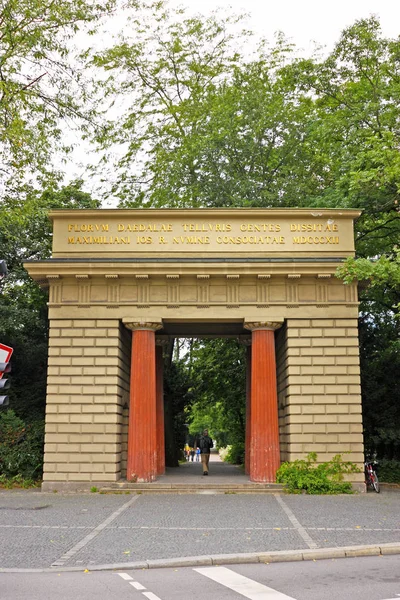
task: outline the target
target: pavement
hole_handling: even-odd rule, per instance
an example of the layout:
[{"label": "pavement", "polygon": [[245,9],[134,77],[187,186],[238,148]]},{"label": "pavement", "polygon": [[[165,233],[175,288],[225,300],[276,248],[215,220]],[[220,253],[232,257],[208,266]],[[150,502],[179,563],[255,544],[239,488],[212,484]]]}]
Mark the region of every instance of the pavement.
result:
[{"label": "pavement", "polygon": [[[217,479],[227,484],[246,478],[241,470],[218,465],[216,457],[210,465],[210,477],[201,477],[201,464],[189,463],[167,473],[163,482],[188,482],[191,493],[139,493],[130,490],[111,493],[55,493],[32,490],[0,490],[0,572],[38,571],[43,572],[168,567],[308,560],[371,555],[400,554],[400,489],[384,488],[380,494],[370,492],[362,494],[330,496],[289,495],[282,492],[241,494],[217,488]],[[208,484],[194,493],[196,486],[205,480]]]}]

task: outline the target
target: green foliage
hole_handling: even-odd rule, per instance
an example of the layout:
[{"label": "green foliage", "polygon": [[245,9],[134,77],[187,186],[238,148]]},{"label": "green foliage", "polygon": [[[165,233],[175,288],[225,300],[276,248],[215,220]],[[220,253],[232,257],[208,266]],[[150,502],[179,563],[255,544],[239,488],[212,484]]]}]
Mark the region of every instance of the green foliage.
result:
[{"label": "green foliage", "polygon": [[[115,46],[95,56],[93,60],[95,66],[103,69],[108,78],[99,80],[100,98],[109,97],[111,106],[115,101],[116,89],[127,109],[98,132],[97,141],[104,152],[102,169],[109,169],[109,179],[114,182],[113,191],[129,206],[197,206],[203,204],[197,192],[199,170],[196,166],[196,144],[202,142],[203,134],[201,128],[206,113],[204,103],[208,94],[231,77],[235,67],[241,62],[234,25],[238,22],[238,17],[185,17],[183,8],[174,13],[166,9],[166,3],[161,1],[151,6],[152,10],[133,18],[125,35]],[[126,151],[117,165],[111,165],[106,149],[116,143],[121,144]],[[173,159],[173,168],[169,170],[166,164]],[[248,34],[243,34],[243,43]]]},{"label": "green foliage", "polygon": [[6,286],[16,281],[30,281],[22,266],[23,262],[29,260],[43,260],[50,257],[52,244],[52,224],[48,216],[49,211],[56,209],[92,209],[99,208],[100,204],[98,200],[94,199],[86,192],[82,190],[83,181],[77,180],[64,187],[55,186],[39,191],[30,191],[15,198],[6,196],[0,204],[0,243],[2,258],[6,260],[10,274],[4,282]]},{"label": "green foliage", "polygon": [[39,479],[42,473],[44,433],[44,426],[43,422],[37,422],[26,425],[11,409],[4,412],[0,412],[0,474],[7,479],[18,478],[35,480]]},{"label": "green foliage", "polygon": [[223,461],[233,464],[240,465],[244,464],[245,447],[243,442],[237,442],[224,448],[224,452],[220,452],[220,455]]},{"label": "green foliage", "polygon": [[14,348],[9,396],[11,405],[18,415],[29,423],[44,417],[47,361],[47,309],[48,293],[30,279],[23,266],[26,260],[43,260],[51,257],[52,227],[48,212],[53,209],[68,208],[99,208],[99,202],[81,189],[82,181],[77,181],[58,189],[54,188],[40,192],[33,192],[15,199],[7,198],[0,204],[0,238],[1,258],[6,261],[10,274],[0,282],[0,302],[1,306],[0,341]]},{"label": "green foliage", "polygon": [[[383,307],[388,311],[399,317],[400,310],[400,249],[395,245],[392,252],[387,246],[387,254],[380,256],[376,259],[358,258],[349,257],[346,261],[337,271],[337,275],[347,283],[357,280],[362,282],[366,281],[368,285],[367,289],[362,295],[362,309],[369,312],[372,303],[379,309]],[[400,235],[400,219],[395,217],[398,230],[397,235]]]},{"label": "green foliage", "polygon": [[391,460],[383,459],[379,460],[377,472],[380,481],[387,483],[395,483],[400,484],[400,460]]},{"label": "green foliage", "polygon": [[164,405],[165,433],[165,451],[166,465],[172,467],[177,467],[182,456],[182,450],[185,444],[187,433],[186,421],[187,417],[186,411],[186,407],[190,406],[192,395],[190,391],[190,380],[189,375],[182,361],[177,360],[166,365],[164,373],[164,395],[165,401]]},{"label": "green foliage", "polygon": [[26,489],[34,487],[38,487],[39,483],[37,479],[25,478],[19,475],[12,477],[8,477],[4,474],[0,474],[0,488],[12,489],[13,488],[21,488]]},{"label": "green foliage", "polygon": [[316,465],[317,459],[316,453],[309,453],[305,460],[297,460],[291,463],[286,462],[281,465],[277,472],[276,482],[285,484],[289,493],[328,494],[333,494],[352,493],[351,483],[342,481],[344,474],[360,472],[358,468],[353,462],[344,462],[341,455],[334,456],[332,460],[328,462]]},{"label": "green foliage", "polygon": [[361,317],[359,331],[360,337],[361,380],[363,411],[364,441],[367,453],[371,455],[376,454],[378,459],[395,459],[400,460],[400,405],[398,400],[400,396],[400,383],[398,374],[400,370],[400,338],[399,334],[400,324],[399,320],[391,318],[387,313],[375,311],[375,315],[370,313]]},{"label": "green foliage", "polygon": [[[4,0],[0,8],[0,160],[6,195],[16,196],[30,183],[34,183],[43,177],[48,179],[54,170],[52,153],[56,145],[59,149],[63,149],[62,130],[61,123],[73,119],[75,127],[80,119],[89,122],[91,109],[85,108],[85,88],[82,78],[82,63],[74,48],[73,39],[78,31],[83,32],[88,24],[92,27],[114,5],[111,0],[96,3],[84,0],[60,0],[56,2],[45,0]],[[65,152],[71,148],[64,147]]]},{"label": "green foliage", "polygon": [[182,340],[175,340],[175,348],[172,362],[165,364],[165,411],[166,433],[166,457],[168,466],[177,466],[181,457],[181,450],[187,440],[191,446],[203,430],[208,428],[210,436],[216,441],[216,447],[224,447],[229,443],[238,449],[232,460],[240,462],[245,431],[245,362],[244,348],[236,340],[218,339],[209,340],[186,340],[183,345]]},{"label": "green foliage", "polygon": [[218,447],[243,443],[245,432],[246,365],[245,350],[236,340],[226,339],[208,339],[194,342],[191,356],[192,402],[188,419],[191,433],[196,434],[204,429],[208,428]]}]

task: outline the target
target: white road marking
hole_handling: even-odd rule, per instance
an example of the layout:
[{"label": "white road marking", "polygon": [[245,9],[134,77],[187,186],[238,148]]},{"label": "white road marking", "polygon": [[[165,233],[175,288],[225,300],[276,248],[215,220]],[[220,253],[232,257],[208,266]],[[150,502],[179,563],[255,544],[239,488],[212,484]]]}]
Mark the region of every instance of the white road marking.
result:
[{"label": "white road marking", "polygon": [[65,530],[72,529],[91,529],[91,527],[87,526],[61,526],[39,525],[7,525],[1,524],[0,528],[14,528],[37,529],[61,529]]},{"label": "white road marking", "polygon": [[144,596],[145,596],[150,600],[161,600],[160,598],[151,592],[142,592]]},{"label": "white road marking", "polygon": [[308,546],[310,549],[314,549],[318,548],[318,546],[309,535],[305,529],[300,523],[297,519],[294,514],[279,495],[275,494],[274,496],[280,505],[299,534]]},{"label": "white road marking", "polygon": [[79,542],[57,560],[50,565],[53,567],[63,566],[68,560],[90,542],[98,535],[113,521],[122,513],[130,507],[134,502],[138,500],[140,496],[135,496],[116,510],[104,521],[100,524],[92,531]]},{"label": "white road marking", "polygon": [[127,580],[132,580],[132,577],[126,573],[117,573],[117,575],[119,575],[122,579]]},{"label": "white road marking", "polygon": [[140,582],[133,581],[128,582],[136,589],[139,590],[146,590],[146,587],[139,583]]},{"label": "white road marking", "polygon": [[261,584],[249,578],[243,576],[225,567],[206,567],[204,568],[196,568],[193,570],[199,573],[251,600],[295,600],[294,598]]}]

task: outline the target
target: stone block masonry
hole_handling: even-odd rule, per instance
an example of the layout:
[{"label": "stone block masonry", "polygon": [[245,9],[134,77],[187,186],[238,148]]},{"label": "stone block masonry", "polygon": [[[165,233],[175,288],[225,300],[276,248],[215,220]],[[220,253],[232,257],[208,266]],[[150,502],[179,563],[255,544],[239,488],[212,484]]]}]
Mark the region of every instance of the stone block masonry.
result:
[{"label": "stone block masonry", "polygon": [[123,409],[128,400],[129,386],[129,345],[125,339],[129,334],[116,319],[60,320],[52,319],[49,338],[49,359],[46,416],[44,481],[63,482],[117,481],[121,476]]},{"label": "stone block masonry", "polygon": [[288,319],[285,328],[278,335],[278,395],[279,401],[282,460],[294,460],[303,458],[310,452],[317,452],[319,462],[326,462],[337,454],[343,454],[343,460],[348,460],[357,464],[362,472],[351,476],[351,481],[364,482],[363,465],[364,456],[362,426],[359,355],[357,319]]}]

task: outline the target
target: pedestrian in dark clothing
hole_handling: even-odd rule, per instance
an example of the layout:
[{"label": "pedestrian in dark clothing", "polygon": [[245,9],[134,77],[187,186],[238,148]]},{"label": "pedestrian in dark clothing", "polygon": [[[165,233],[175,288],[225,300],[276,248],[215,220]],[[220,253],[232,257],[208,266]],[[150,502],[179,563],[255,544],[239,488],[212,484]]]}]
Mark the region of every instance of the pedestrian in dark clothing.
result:
[{"label": "pedestrian in dark clothing", "polygon": [[203,470],[203,476],[208,476],[208,468],[211,448],[213,448],[213,444],[212,440],[208,435],[208,431],[209,430],[205,429],[200,437],[198,441],[198,446],[200,449],[202,466]]}]

